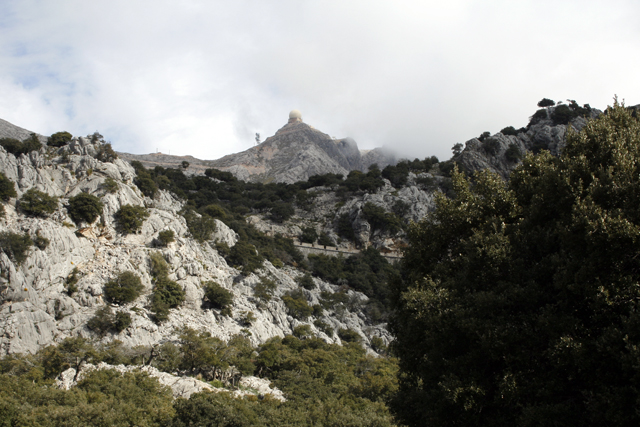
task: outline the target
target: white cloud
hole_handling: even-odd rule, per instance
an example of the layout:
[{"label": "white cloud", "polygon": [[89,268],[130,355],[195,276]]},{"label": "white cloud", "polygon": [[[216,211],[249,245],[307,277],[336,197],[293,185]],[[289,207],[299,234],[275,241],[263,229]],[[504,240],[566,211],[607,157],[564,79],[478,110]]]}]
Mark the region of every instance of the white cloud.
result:
[{"label": "white cloud", "polygon": [[160,151],[212,159],[253,146],[255,131],[267,138],[286,122],[289,109],[300,108],[306,122],[336,137],[352,136],[363,149],[387,144],[408,156],[449,158],[451,146],[488,130],[495,133],[507,125],[524,126],[540,98],[571,99],[603,109],[616,93],[635,104],[640,87],[635,71],[640,64],[640,29],[637,25],[640,7],[631,1],[355,1],[184,1],[115,1],[85,2],[75,1],[26,1],[6,3],[0,6],[0,118],[44,134],[64,129],[80,135],[99,130],[120,150],[139,153]]}]

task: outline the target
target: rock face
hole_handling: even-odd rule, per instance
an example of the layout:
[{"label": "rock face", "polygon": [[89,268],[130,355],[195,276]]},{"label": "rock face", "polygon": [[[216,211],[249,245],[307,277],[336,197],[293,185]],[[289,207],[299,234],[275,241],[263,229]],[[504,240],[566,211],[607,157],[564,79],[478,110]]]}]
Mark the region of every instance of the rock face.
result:
[{"label": "rock face", "polygon": [[[465,148],[456,160],[465,169],[472,172],[487,169],[500,175],[506,179],[514,168],[521,163],[517,158],[509,158],[508,152],[511,146],[515,147],[519,153],[523,154],[529,151],[536,151],[540,149],[548,149],[552,155],[559,155],[566,142],[566,136],[569,126],[575,131],[579,132],[586,124],[587,120],[595,118],[603,113],[599,110],[591,109],[589,117],[577,117],[571,120],[568,125],[559,124],[554,126],[551,116],[555,107],[546,108],[547,117],[530,126],[523,132],[519,132],[515,135],[504,135],[500,133],[495,134],[482,141],[477,138],[471,139],[465,143]],[[492,141],[492,145],[487,144],[488,139]]]},{"label": "rock face", "polygon": [[[31,238],[44,237],[50,242],[43,250],[34,246],[29,250],[27,259],[19,266],[0,249],[0,354],[33,352],[71,336],[97,337],[85,325],[105,303],[102,286],[119,272],[130,271],[139,276],[144,287],[143,294],[132,303],[111,307],[114,312],[124,311],[130,314],[133,323],[121,333],[107,333],[102,342],[118,339],[126,346],[154,346],[167,341],[175,341],[179,330],[187,325],[226,340],[235,334],[246,334],[255,345],[272,337],[288,335],[299,325],[308,324],[314,334],[328,342],[341,342],[336,333],[340,328],[349,328],[360,334],[365,344],[378,335],[388,344],[390,336],[384,325],[368,325],[359,307],[368,299],[364,295],[349,290],[353,304],[339,312],[328,310],[318,318],[337,331],[329,336],[313,325],[313,318],[303,322],[290,316],[280,296],[298,287],[296,280],[302,273],[292,267],[276,268],[266,261],[258,273],[244,277],[221,257],[215,248],[216,241],[224,242],[231,247],[237,242],[237,235],[219,220],[211,241],[200,244],[190,237],[184,218],[179,213],[184,203],[163,190],[154,199],[146,198],[133,183],[134,169],[125,161],[117,159],[110,163],[95,159],[103,142],[93,142],[88,138],[77,138],[60,149],[48,147],[15,157],[0,147],[0,171],[16,183],[18,198],[31,187],[58,197],[58,209],[47,218],[30,218],[20,212],[15,198],[4,204],[5,216],[0,219],[0,232],[27,233]],[[153,252],[160,252],[169,265],[170,277],[184,289],[187,299],[181,307],[171,310],[168,320],[161,324],[154,323],[148,307],[153,286],[148,256]],[[82,191],[100,197],[104,205],[102,215],[92,224],[74,224],[67,212],[67,200]],[[215,281],[235,294],[232,314],[228,317],[215,310],[203,308],[203,282]],[[123,235],[116,231],[114,215],[120,207],[127,204],[146,207],[150,215],[137,234]],[[268,277],[278,285],[269,302],[258,301],[252,290],[261,280],[259,276]],[[345,166],[358,163],[357,151],[347,142],[342,145],[329,141]],[[314,278],[317,289],[304,291],[309,304],[319,304],[321,291],[336,292],[339,287]],[[177,238],[165,248],[156,248],[154,243],[160,231],[172,230]],[[69,296],[65,281],[76,267],[78,271],[77,291]],[[110,194],[103,185],[108,178],[115,179],[118,189]],[[244,320],[247,312],[252,312],[256,320],[249,325]]]},{"label": "rock face", "polygon": [[346,175],[353,170],[364,170],[371,164],[376,162],[383,167],[394,162],[394,157],[379,150],[363,158],[355,141],[349,138],[335,140],[329,136],[300,121],[292,121],[277,131],[275,135],[269,138],[259,145],[243,152],[229,155],[209,163],[212,167],[233,173],[239,179],[257,182],[279,182],[292,183],[302,180],[306,180],[312,175],[331,173]]},{"label": "rock face", "polygon": [[[219,392],[230,392],[226,389],[214,387],[207,383],[191,377],[185,376],[178,376],[163,372],[152,366],[130,366],[118,365],[114,366],[101,362],[97,365],[89,364],[83,364],[80,369],[80,373],[76,376],[76,369],[70,368],[61,373],[55,383],[56,387],[61,389],[68,390],[73,387],[87,375],[90,371],[108,369],[117,371],[121,373],[134,372],[143,372],[156,379],[163,385],[170,387],[174,398],[183,398],[188,399],[192,394],[204,391]],[[270,382],[266,379],[250,376],[240,378],[239,384],[247,389],[255,390],[258,395],[264,396],[268,395],[272,398],[282,401],[286,400],[283,395],[282,391],[270,387]],[[242,390],[235,390],[231,392],[235,397],[242,397],[248,395],[254,395],[254,393]]]}]

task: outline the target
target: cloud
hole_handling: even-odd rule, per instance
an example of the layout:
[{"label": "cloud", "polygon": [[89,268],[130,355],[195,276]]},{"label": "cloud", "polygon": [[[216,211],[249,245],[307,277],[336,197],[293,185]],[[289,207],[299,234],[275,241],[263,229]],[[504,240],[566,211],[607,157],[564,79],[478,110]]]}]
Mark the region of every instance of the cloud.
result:
[{"label": "cloud", "polygon": [[568,98],[603,109],[616,93],[636,104],[640,83],[634,74],[640,64],[640,30],[637,25],[640,7],[631,1],[405,1],[201,1],[52,1],[3,2],[0,9],[0,118],[46,135],[64,129],[79,135],[99,130],[121,151],[144,153],[158,150],[210,159],[253,146],[256,131],[265,139],[286,123],[289,109],[300,109],[306,122],[335,137],[353,137],[363,149],[385,145],[409,157],[450,157],[450,147],[488,130],[494,133],[507,126],[523,127],[543,96],[563,101]]}]

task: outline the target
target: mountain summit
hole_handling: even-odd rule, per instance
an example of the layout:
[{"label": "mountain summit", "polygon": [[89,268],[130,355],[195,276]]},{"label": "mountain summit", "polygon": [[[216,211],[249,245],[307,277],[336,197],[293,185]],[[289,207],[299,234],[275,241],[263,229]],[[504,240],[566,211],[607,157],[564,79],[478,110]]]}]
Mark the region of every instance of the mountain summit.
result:
[{"label": "mountain summit", "polygon": [[233,173],[237,178],[248,181],[265,182],[280,182],[291,183],[307,179],[311,176],[319,174],[333,173],[346,175],[352,170],[366,170],[370,164],[376,163],[381,167],[395,163],[394,157],[379,148],[367,151],[360,151],[355,141],[351,138],[335,139],[303,122],[301,113],[297,110],[291,110],[288,122],[274,134],[258,145],[240,153],[232,154],[208,163],[215,168]]}]

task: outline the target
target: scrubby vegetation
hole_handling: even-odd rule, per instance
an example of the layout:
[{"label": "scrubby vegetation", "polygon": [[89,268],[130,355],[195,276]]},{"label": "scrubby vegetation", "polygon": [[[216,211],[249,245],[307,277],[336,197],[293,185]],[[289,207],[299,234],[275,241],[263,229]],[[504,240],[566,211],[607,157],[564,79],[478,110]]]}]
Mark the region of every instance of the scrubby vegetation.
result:
[{"label": "scrubby vegetation", "polygon": [[185,293],[181,286],[174,281],[170,280],[168,276],[169,272],[169,267],[166,261],[160,252],[155,252],[150,254],[149,258],[151,266],[151,271],[154,285],[151,300],[151,310],[154,314],[154,320],[159,323],[167,321],[170,309],[180,306],[185,301]]},{"label": "scrubby vegetation", "polygon": [[149,215],[148,211],[142,206],[124,205],[115,213],[114,217],[116,221],[118,230],[124,234],[136,233],[142,226],[142,225]]},{"label": "scrubby vegetation", "polygon": [[0,138],[0,144],[7,152],[12,154],[18,156],[22,154],[26,154],[32,151],[41,149],[42,145],[38,138],[35,134],[31,134],[31,136],[23,141],[18,140],[13,138]]},{"label": "scrubby vegetation", "polygon": [[116,278],[107,282],[104,287],[104,294],[106,299],[112,303],[121,304],[132,302],[138,298],[143,288],[140,277],[130,271],[125,271],[118,274]]},{"label": "scrubby vegetation", "polygon": [[15,189],[15,183],[8,178],[2,173],[0,171],[0,200],[4,201],[8,201],[10,198],[17,197],[17,193]]},{"label": "scrubby vegetation", "polygon": [[20,265],[26,260],[28,250],[34,244],[27,233],[22,234],[5,231],[0,233],[0,250],[6,254],[15,264]]},{"label": "scrubby vegetation", "polygon": [[49,196],[48,194],[33,188],[28,190],[22,195],[18,201],[19,209],[27,215],[38,217],[46,217],[54,212],[58,206],[58,202],[56,197]]},{"label": "scrubby vegetation", "polygon": [[69,199],[67,210],[72,220],[77,224],[84,222],[91,224],[102,214],[103,205],[99,198],[93,195],[86,193],[79,193],[79,194]]},{"label": "scrubby vegetation", "polygon": [[233,293],[223,287],[217,283],[212,281],[209,281],[203,284],[205,292],[204,296],[210,305],[217,309],[225,311],[229,309],[233,303]]},{"label": "scrubby vegetation", "polygon": [[61,131],[53,134],[49,137],[47,141],[47,145],[53,147],[61,147],[69,143],[73,137],[71,133],[65,131]]},{"label": "scrubby vegetation", "polygon": [[171,230],[164,230],[159,232],[157,240],[159,245],[162,246],[166,247],[169,243],[171,243],[175,241],[175,235],[173,231]]}]

